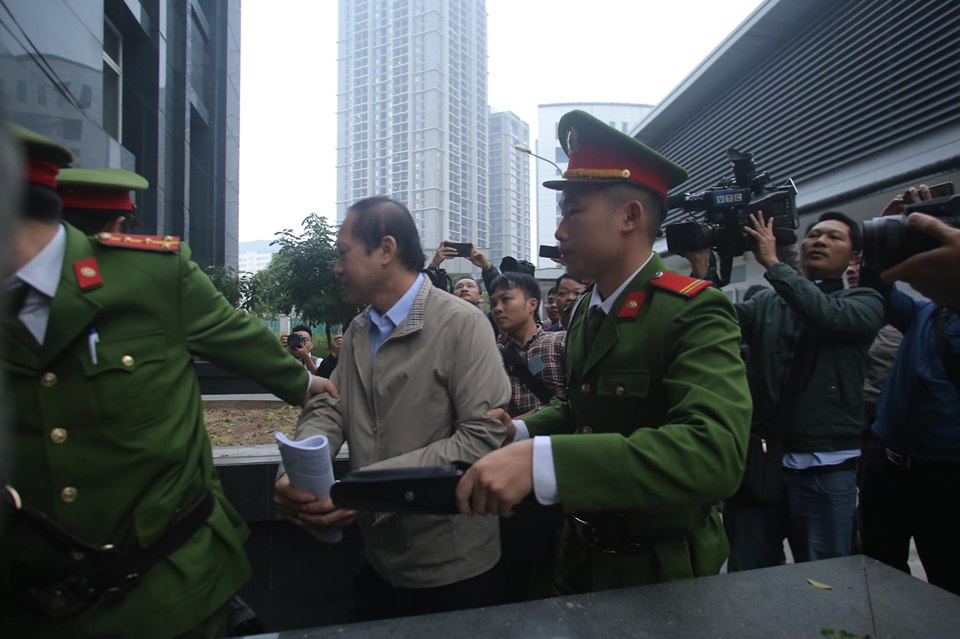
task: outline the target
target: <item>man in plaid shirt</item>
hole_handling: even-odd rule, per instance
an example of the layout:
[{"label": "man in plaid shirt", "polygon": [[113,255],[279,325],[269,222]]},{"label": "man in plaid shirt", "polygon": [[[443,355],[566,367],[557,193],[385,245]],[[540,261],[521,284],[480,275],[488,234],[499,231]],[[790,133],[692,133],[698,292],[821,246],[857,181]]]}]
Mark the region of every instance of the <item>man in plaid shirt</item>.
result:
[{"label": "man in plaid shirt", "polygon": [[545,332],[536,321],[540,291],[538,283],[531,275],[516,271],[507,271],[496,277],[490,286],[491,315],[505,338],[500,346],[512,392],[508,412],[511,417],[517,417],[537,409],[546,404],[552,396],[561,392],[564,386],[563,367],[566,332]]}]

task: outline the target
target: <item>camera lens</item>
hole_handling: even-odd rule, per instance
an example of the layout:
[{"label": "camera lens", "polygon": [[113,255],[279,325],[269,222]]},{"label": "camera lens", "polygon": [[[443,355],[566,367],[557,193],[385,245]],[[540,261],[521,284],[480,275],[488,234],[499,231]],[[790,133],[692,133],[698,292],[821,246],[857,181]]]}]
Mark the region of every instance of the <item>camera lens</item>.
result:
[{"label": "camera lens", "polygon": [[[874,218],[863,223],[863,262],[865,268],[884,270],[893,266],[914,255],[941,246],[940,241],[923,234],[908,223],[906,215],[897,215]],[[953,220],[946,220],[949,224]]]}]

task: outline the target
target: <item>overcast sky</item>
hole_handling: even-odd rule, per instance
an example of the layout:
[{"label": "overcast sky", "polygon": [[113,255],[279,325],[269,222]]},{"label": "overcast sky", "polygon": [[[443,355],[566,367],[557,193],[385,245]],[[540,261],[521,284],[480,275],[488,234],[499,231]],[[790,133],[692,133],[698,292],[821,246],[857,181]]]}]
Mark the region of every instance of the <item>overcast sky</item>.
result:
[{"label": "overcast sky", "polygon": [[[488,0],[488,97],[493,110],[511,110],[527,122],[534,137],[537,129],[537,105],[558,102],[630,102],[656,104],[678,85],[726,36],[763,2],[756,0]],[[336,217],[337,0],[244,0],[241,19],[240,241],[270,239],[282,228],[299,228],[300,221],[311,212]]]}]

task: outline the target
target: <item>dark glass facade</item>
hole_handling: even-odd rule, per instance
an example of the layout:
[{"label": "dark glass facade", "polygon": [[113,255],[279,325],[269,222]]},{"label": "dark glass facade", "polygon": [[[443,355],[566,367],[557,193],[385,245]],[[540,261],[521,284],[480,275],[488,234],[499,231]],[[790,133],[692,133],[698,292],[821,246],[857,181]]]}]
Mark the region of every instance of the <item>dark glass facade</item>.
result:
[{"label": "dark glass facade", "polygon": [[237,265],[238,235],[240,0],[111,0],[84,2],[61,0],[6,0],[0,8],[0,99],[11,120],[66,144],[73,151],[77,168],[120,167],[139,172],[149,180],[151,189],[137,195],[139,225],[135,233],[178,235],[190,243],[194,258],[201,266],[216,264]]}]

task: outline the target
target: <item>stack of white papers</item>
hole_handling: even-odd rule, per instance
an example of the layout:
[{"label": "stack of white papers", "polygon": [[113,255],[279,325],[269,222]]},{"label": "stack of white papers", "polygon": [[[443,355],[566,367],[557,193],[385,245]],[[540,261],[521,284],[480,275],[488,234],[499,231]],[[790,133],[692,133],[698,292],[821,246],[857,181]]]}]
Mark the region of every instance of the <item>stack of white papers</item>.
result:
[{"label": "stack of white papers", "polygon": [[[300,441],[290,440],[283,432],[277,432],[276,437],[283,464],[292,486],[315,495],[318,499],[325,500],[330,498],[330,488],[334,481],[334,475],[328,440],[324,435],[316,435]],[[326,543],[336,543],[342,540],[342,531],[326,533],[313,532],[316,538]]]}]

